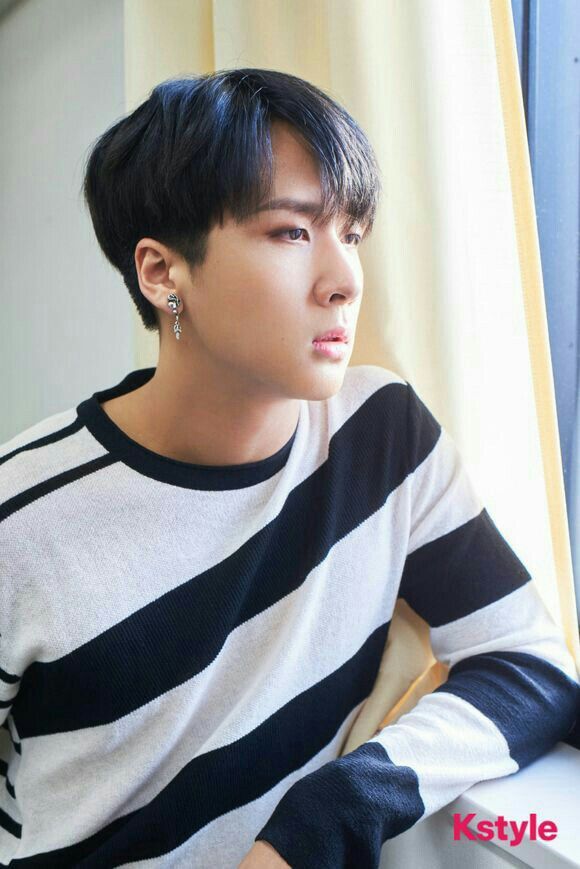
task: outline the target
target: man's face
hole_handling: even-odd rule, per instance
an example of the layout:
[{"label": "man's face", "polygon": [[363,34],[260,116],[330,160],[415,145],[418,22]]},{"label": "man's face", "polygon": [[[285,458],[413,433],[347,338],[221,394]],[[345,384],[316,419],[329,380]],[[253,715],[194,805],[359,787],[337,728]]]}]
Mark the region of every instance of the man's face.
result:
[{"label": "man's face", "polygon": [[[217,376],[222,386],[230,383],[252,395],[320,400],[339,392],[352,351],[363,288],[363,273],[357,248],[364,228],[357,224],[345,227],[344,216],[324,225],[314,226],[312,217],[285,210],[261,210],[239,226],[228,214],[223,227],[215,226],[210,233],[206,261],[193,271],[189,284],[180,288],[185,308],[180,318],[192,339],[186,343],[205,370]],[[271,198],[285,197],[318,204],[321,199],[317,165],[288,125],[275,122],[272,127],[272,144],[275,164],[275,183]],[[312,339],[339,325],[348,331],[348,344],[332,344],[343,351],[338,358],[330,358],[314,348]]]}]

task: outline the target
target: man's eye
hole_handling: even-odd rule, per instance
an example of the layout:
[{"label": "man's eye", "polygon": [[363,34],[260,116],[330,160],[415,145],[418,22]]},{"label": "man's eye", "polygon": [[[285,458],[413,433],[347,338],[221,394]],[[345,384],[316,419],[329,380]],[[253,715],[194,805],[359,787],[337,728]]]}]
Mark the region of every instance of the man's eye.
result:
[{"label": "man's eye", "polygon": [[[307,230],[303,228],[290,228],[283,230],[274,234],[274,237],[282,236],[293,233],[298,233],[307,232]],[[299,240],[300,236],[297,237],[292,237],[291,241],[292,240]]]},{"label": "man's eye", "polygon": [[[275,233],[274,236],[275,237],[287,235],[294,233],[307,233],[307,230],[304,228],[289,228]],[[355,248],[359,246],[362,240],[362,236],[357,233],[351,233],[346,236],[348,238],[354,238],[357,240],[354,244]],[[296,240],[297,242],[300,238],[300,235],[291,237],[291,240]]]}]

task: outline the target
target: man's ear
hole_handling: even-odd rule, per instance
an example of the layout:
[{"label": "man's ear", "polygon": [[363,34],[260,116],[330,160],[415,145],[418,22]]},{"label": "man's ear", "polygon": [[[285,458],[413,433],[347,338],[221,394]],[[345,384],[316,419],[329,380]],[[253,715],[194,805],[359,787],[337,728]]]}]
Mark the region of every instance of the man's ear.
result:
[{"label": "man's ear", "polygon": [[154,239],[148,237],[140,239],[136,246],[134,256],[136,270],[141,291],[150,303],[158,310],[167,312],[167,296],[172,292],[177,292],[177,287],[175,281],[175,270],[180,267],[178,261],[182,259],[175,251]]}]

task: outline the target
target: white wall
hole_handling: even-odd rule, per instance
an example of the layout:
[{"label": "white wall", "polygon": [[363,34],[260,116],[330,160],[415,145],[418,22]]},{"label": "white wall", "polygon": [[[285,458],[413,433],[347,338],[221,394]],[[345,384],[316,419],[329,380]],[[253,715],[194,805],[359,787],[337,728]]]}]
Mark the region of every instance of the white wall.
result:
[{"label": "white wall", "polygon": [[97,244],[80,192],[83,164],[92,141],[124,112],[123,0],[19,0],[0,19],[0,443],[44,417],[73,406],[96,390],[118,382],[133,367],[132,302],[119,274],[107,263]]}]

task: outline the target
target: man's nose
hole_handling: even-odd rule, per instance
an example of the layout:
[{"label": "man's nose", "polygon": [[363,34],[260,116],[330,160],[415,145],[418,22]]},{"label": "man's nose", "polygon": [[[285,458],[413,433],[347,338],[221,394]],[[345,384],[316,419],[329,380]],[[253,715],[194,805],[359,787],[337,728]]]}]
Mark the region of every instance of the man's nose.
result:
[{"label": "man's nose", "polygon": [[363,289],[363,270],[357,254],[352,250],[345,249],[347,246],[341,240],[337,239],[326,243],[324,252],[321,254],[315,291],[319,298],[319,303],[351,304],[359,298]]}]

